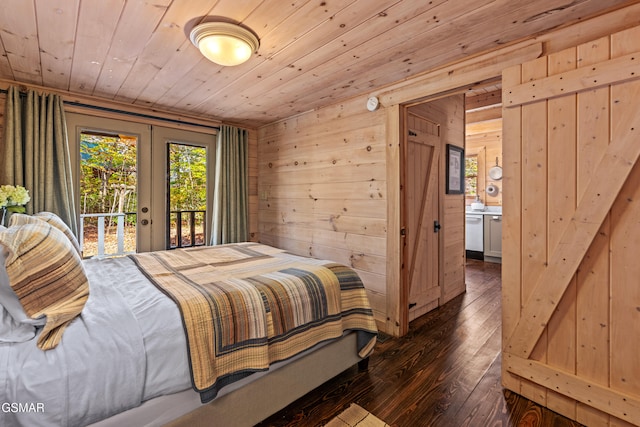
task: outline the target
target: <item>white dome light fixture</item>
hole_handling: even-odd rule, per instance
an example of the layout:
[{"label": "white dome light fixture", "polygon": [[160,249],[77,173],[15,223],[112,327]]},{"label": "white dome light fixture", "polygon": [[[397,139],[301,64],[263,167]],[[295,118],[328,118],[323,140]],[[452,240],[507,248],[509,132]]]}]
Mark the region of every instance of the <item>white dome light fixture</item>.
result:
[{"label": "white dome light fixture", "polygon": [[234,24],[223,22],[205,22],[194,27],[190,34],[190,39],[205,57],[215,63],[224,66],[233,66],[241,64],[247,61],[250,57],[252,53],[257,53],[259,46],[259,40],[252,32],[245,28]]}]

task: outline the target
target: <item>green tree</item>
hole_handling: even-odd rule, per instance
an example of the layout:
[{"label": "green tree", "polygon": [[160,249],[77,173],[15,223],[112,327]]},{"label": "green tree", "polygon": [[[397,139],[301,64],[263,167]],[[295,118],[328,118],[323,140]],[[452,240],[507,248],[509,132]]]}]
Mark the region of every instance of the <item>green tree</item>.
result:
[{"label": "green tree", "polygon": [[135,210],[137,197],[136,190],[137,173],[136,164],[137,152],[136,148],[137,138],[119,135],[114,136],[86,133],[82,133],[81,138],[81,167],[82,213],[88,213],[123,212],[129,210]]},{"label": "green tree", "polygon": [[[108,135],[93,133],[83,133],[81,140],[81,165],[82,213],[99,213],[132,212],[137,209],[137,170],[136,166],[137,154],[137,138],[123,135]],[[206,210],[207,180],[206,149],[177,143],[170,143],[169,151],[170,210]]]},{"label": "green tree", "polygon": [[201,147],[197,147],[174,143],[169,145],[170,166],[169,175],[171,192],[170,203],[170,210],[206,210],[206,149]]}]

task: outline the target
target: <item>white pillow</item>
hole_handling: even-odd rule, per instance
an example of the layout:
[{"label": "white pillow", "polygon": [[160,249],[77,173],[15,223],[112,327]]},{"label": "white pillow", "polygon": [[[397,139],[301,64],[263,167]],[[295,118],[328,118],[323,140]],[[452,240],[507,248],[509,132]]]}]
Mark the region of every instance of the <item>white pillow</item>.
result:
[{"label": "white pillow", "polygon": [[[35,324],[44,325],[46,321],[46,317],[35,320],[29,318],[24,311],[17,296],[10,286],[8,276],[5,267],[5,263],[7,248],[0,244],[0,343],[14,343],[27,341],[33,339],[36,333]],[[0,232],[6,230],[4,226],[0,226]]]},{"label": "white pillow", "polygon": [[0,343],[16,343],[28,341],[34,338],[36,334],[36,328],[30,324],[16,322],[14,319],[4,307],[0,306]]}]

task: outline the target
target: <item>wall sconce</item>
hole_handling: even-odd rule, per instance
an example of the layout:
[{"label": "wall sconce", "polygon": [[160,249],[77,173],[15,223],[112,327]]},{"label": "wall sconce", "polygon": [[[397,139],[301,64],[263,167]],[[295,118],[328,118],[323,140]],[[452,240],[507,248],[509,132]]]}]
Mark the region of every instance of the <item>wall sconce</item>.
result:
[{"label": "wall sconce", "polygon": [[190,39],[205,57],[213,62],[223,66],[233,66],[241,64],[248,60],[253,52],[257,52],[259,45],[259,40],[252,32],[245,28],[234,24],[223,22],[205,22],[194,27],[190,34]]}]

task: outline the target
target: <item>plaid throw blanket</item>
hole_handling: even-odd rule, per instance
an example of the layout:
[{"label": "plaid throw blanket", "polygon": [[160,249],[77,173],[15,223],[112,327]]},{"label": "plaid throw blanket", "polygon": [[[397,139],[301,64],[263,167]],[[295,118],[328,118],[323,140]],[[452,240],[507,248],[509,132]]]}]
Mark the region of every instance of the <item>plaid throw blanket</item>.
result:
[{"label": "plaid throw blanket", "polygon": [[142,271],[158,288],[175,301],[181,312],[187,339],[194,390],[200,392],[203,403],[213,399],[220,388],[254,372],[268,369],[271,363],[289,358],[323,341],[339,337],[347,330],[359,330],[358,350],[361,357],[366,357],[372,350],[378,333],[363,285],[356,273],[349,268],[332,262],[296,256],[279,249],[255,243],[235,244],[136,254],[130,256]]}]

